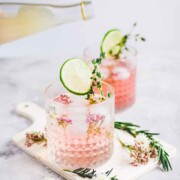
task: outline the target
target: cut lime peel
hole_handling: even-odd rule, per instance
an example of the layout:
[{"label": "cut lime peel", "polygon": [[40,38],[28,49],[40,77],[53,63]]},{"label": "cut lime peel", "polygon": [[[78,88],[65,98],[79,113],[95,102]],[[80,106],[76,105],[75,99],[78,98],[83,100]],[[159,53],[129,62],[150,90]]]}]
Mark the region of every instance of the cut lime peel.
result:
[{"label": "cut lime peel", "polygon": [[[117,45],[121,43],[123,37],[124,37],[122,32],[120,30],[116,29],[112,29],[108,31],[103,38],[100,48],[101,53],[102,52],[105,52],[106,56],[106,57],[110,57],[118,54],[115,53],[119,52],[116,47]],[[107,39],[109,36],[109,39],[111,34],[112,38],[114,38],[114,40],[115,41],[117,42],[113,42],[113,40],[110,39],[109,40]],[[114,34],[112,34],[113,32],[116,33],[117,38],[115,38],[112,36]],[[110,47],[109,46],[108,48],[109,44],[113,44]],[[116,51],[114,52],[113,53],[113,48]],[[118,38],[118,42],[117,40]]]},{"label": "cut lime peel", "polygon": [[[69,61],[73,61],[77,60],[85,65],[84,67],[88,67],[86,69],[88,73],[89,70],[89,75],[90,75],[88,80],[89,80],[90,83],[91,71],[91,70],[88,65],[87,63],[86,65],[86,62],[80,59],[76,58],[71,58],[67,60],[63,63],[63,64],[60,69],[60,80],[64,87],[70,92],[76,95],[82,95],[80,96],[88,94],[90,90],[90,84],[89,82],[89,86],[85,92],[79,92],[72,89],[72,86],[71,88],[69,87],[68,86],[64,79],[66,78],[63,76],[63,71],[65,70],[63,70],[65,66],[66,65],[68,65],[66,64],[71,62]],[[78,79],[77,81],[79,82]],[[78,73],[80,73],[79,71]]]},{"label": "cut lime peel", "polygon": [[110,32],[118,30],[117,31],[119,30],[115,28],[113,29],[112,29],[108,31],[107,31],[102,40],[100,48],[101,54],[103,51],[103,46],[102,48],[103,43],[107,36]]}]

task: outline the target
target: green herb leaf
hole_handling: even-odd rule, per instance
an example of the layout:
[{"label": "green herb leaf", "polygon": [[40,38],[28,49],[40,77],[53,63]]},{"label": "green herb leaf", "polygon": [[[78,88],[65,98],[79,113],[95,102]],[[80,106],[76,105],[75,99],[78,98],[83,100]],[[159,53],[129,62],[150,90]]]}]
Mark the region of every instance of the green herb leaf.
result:
[{"label": "green herb leaf", "polygon": [[100,78],[101,78],[101,74],[102,73],[98,72],[95,74]]},{"label": "green herb leaf", "polygon": [[139,130],[135,129],[140,127],[139,126],[131,123],[125,122],[115,122],[114,125],[115,128],[118,129],[123,130],[127,132],[134,137],[135,137],[139,134],[143,134],[148,138],[150,142],[152,147],[157,149],[158,153],[158,160],[159,164],[162,164],[163,170],[166,171],[172,170],[172,168],[169,160],[169,156],[168,154],[160,143],[156,140],[155,140],[153,136],[159,135],[159,133],[152,133],[147,130]]},{"label": "green herb leaf", "polygon": [[88,168],[79,168],[72,171],[70,170],[63,170],[69,172],[76,174],[81,177],[86,178],[92,179],[95,175],[96,171],[96,170]]},{"label": "green herb leaf", "polygon": [[[66,169],[63,171],[70,172],[76,174],[81,177],[86,178],[92,179],[97,176],[97,171],[93,169],[87,168],[77,168],[79,169],[71,170]],[[113,167],[112,169],[104,173],[101,174],[105,174],[107,177],[110,176],[110,175],[113,170]],[[119,180],[115,177],[117,176],[112,176],[114,177],[110,177],[107,179],[114,180]]]},{"label": "green herb leaf", "polygon": [[134,29],[137,25],[137,23],[135,22],[132,27],[129,33],[125,34],[121,41],[122,42],[118,42],[120,43],[115,46],[119,46],[119,51],[115,54],[113,54],[113,50],[112,50],[114,47],[109,51],[109,55],[110,53],[115,59],[119,59],[121,55],[123,52],[128,50],[127,45],[128,40],[133,39],[136,41],[141,41],[145,42],[146,40],[145,38],[140,36],[140,34],[133,34]]},{"label": "green herb leaf", "polygon": [[108,97],[110,98],[111,97],[111,93],[109,91],[108,93]]},{"label": "green herb leaf", "polygon": [[143,37],[141,37],[142,42],[143,41],[145,41],[147,40]]},{"label": "green herb leaf", "polygon": [[96,60],[92,60],[92,64],[96,64]]},{"label": "green herb leaf", "polygon": [[105,58],[105,52],[101,52],[100,57],[101,59]]},{"label": "green herb leaf", "polygon": [[[91,79],[92,81],[89,93],[87,95],[86,99],[90,101],[90,103],[97,103],[94,97],[94,87],[96,87],[96,85],[101,96],[103,96],[102,83],[102,77],[101,73],[100,73],[98,68],[102,61],[102,57],[103,59],[105,55],[105,53],[101,53],[100,56],[100,58],[94,59],[92,62],[92,63],[94,67],[93,72],[92,70],[92,75]],[[102,97],[99,99],[102,101],[104,101],[104,98]]]}]

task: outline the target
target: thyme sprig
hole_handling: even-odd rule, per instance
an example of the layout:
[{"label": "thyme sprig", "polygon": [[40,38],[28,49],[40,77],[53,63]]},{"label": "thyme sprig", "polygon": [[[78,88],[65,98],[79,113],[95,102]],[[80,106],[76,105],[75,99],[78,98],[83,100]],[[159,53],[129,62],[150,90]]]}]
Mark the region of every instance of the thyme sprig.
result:
[{"label": "thyme sprig", "polygon": [[[70,172],[76,174],[81,177],[86,178],[92,179],[96,179],[96,178],[98,175],[96,170],[88,168],[77,168],[79,169],[71,170],[65,170],[63,171]],[[103,174],[106,176],[109,176],[113,170],[113,169],[109,170],[104,173],[99,174],[102,175],[100,174],[104,175]],[[110,180],[119,180],[115,177],[117,176],[112,176],[114,177],[110,177]]]},{"label": "thyme sprig", "polygon": [[102,60],[105,56],[105,54],[103,51],[100,55],[100,57],[96,59],[92,60],[93,68],[91,80],[92,81],[91,85],[90,90],[87,95],[86,99],[90,101],[90,104],[94,104],[97,103],[97,102],[94,96],[95,92],[94,94],[94,87],[97,87],[98,90],[100,95],[100,99],[99,97],[100,102],[104,101],[105,100],[104,98],[104,94],[102,88],[102,76],[100,71],[99,70],[99,65],[101,64]]},{"label": "thyme sprig", "polygon": [[[168,154],[161,143],[153,137],[160,134],[156,133],[152,133],[147,130],[138,130],[135,128],[140,128],[139,126],[131,123],[125,122],[115,122],[114,125],[115,128],[118,129],[123,130],[127,132],[134,137],[135,137],[140,134],[144,134],[150,142],[151,147],[152,149],[156,149],[158,153],[158,163],[163,165],[162,166],[163,170],[166,171],[172,170],[172,168],[169,160],[169,156]],[[127,145],[120,140],[121,145],[126,148],[132,151],[132,147],[128,145]]]},{"label": "thyme sprig", "polygon": [[119,46],[119,51],[114,55],[113,55],[111,50],[110,53],[113,57],[114,56],[115,59],[119,59],[121,55],[123,52],[124,51],[128,51],[129,49],[127,45],[128,40],[133,39],[137,42],[137,41],[141,41],[145,42],[146,40],[144,37],[139,34],[133,34],[133,32],[135,28],[137,25],[137,23],[134,23],[129,33],[125,34],[122,39],[120,43],[115,46]]}]

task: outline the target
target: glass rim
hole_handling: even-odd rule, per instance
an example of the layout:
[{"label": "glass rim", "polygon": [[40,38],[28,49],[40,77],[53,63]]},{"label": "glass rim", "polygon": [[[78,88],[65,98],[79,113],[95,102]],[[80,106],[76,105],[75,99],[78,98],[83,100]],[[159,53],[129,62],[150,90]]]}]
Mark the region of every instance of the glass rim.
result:
[{"label": "glass rim", "polygon": [[[91,44],[84,49],[83,52],[83,56],[88,58],[89,57],[90,57],[87,52],[89,52],[87,51],[94,47],[96,47],[96,51],[98,46],[99,51],[100,53],[100,49],[101,45],[98,43],[94,43],[92,44]],[[133,57],[137,56],[137,49],[134,47],[130,45],[126,46],[131,50],[134,52],[131,52],[130,50],[130,54],[127,55],[127,57]],[[106,58],[109,59],[111,58]]]},{"label": "glass rim", "polygon": [[[110,84],[103,81],[101,82],[106,85],[109,88],[111,92],[111,96],[107,98],[104,101],[100,102],[96,103],[98,104],[90,104],[89,106],[93,107],[96,106],[100,106],[107,103],[113,99],[111,98],[113,98],[115,102],[115,92],[113,86],[110,85]],[[59,81],[55,81],[51,83],[45,88],[44,93],[44,97],[46,102],[46,98],[51,102],[58,105],[59,107],[59,105],[63,106],[65,105],[60,102],[57,102],[55,101],[47,95],[49,89],[54,85],[58,83],[62,83]],[[85,105],[83,104],[74,104],[72,105],[71,103],[70,107],[81,107]],[[67,90],[70,94],[77,95],[70,92]],[[76,96],[80,96],[82,95],[78,95]]]}]

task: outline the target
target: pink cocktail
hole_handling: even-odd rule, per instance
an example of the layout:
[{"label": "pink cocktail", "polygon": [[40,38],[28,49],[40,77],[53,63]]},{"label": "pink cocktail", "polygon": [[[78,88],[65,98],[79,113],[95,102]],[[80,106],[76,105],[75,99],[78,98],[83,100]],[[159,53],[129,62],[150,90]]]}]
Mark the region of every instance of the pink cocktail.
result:
[{"label": "pink cocktail", "polygon": [[[85,96],[80,96],[74,95],[70,93],[65,89],[64,89],[59,82],[51,84],[45,91],[46,100],[47,126],[48,153],[52,160],[62,167],[67,168],[92,167],[99,165],[106,161],[111,157],[113,150],[114,111],[114,95],[113,88],[109,85],[103,82],[103,89],[105,101],[94,104],[89,104],[87,100],[85,100]],[[99,96],[98,92],[94,95],[98,98]],[[110,92],[111,97],[107,97]]]},{"label": "pink cocktail", "polygon": [[104,79],[105,81],[113,86],[115,90],[115,106],[117,110],[119,109],[121,110],[126,108],[130,106],[134,103],[135,99],[135,92],[136,74],[136,69],[134,68],[131,69],[126,61],[126,59],[124,62],[120,60],[113,62],[113,64],[109,65],[103,65],[103,62],[101,68],[108,72],[108,74]]},{"label": "pink cocktail", "polygon": [[[125,52],[121,58],[117,59],[110,58],[108,59],[103,59],[100,68],[101,73],[102,71],[104,81],[110,84],[114,87],[115,91],[115,106],[116,110],[123,110],[129,107],[133,104],[135,100],[136,84],[136,51],[132,48],[130,48],[128,52]],[[94,46],[86,48],[84,51],[84,58],[89,62],[93,59],[97,57],[99,53],[99,49],[97,45],[94,45]]]}]

